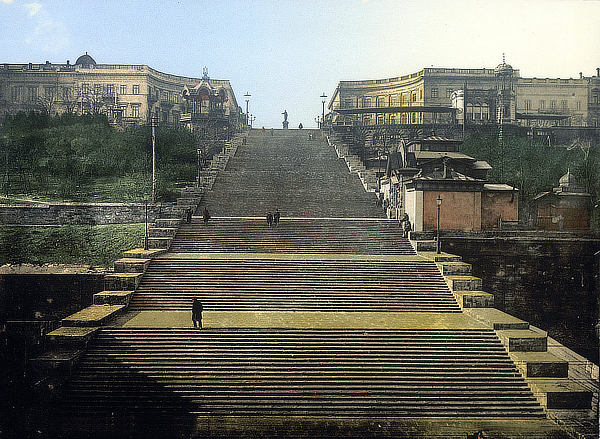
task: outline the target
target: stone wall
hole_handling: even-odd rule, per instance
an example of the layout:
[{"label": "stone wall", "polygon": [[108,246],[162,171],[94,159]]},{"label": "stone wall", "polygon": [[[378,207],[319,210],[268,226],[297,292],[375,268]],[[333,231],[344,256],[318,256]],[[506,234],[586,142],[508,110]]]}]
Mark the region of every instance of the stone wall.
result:
[{"label": "stone wall", "polygon": [[[140,203],[41,203],[39,204],[22,204],[18,205],[0,204],[0,224],[37,225],[94,225],[107,224],[140,223],[145,221],[145,205]],[[172,204],[148,204],[148,218],[150,222],[162,215],[169,215]]]},{"label": "stone wall", "polygon": [[537,233],[498,232],[494,233],[442,235],[442,250],[462,256],[464,261],[473,265],[473,274],[482,278],[484,291],[494,294],[496,308],[503,310],[549,332],[549,335],[573,350],[598,364],[598,340],[595,330],[599,315],[598,293],[599,281],[596,270],[594,254],[600,250],[600,236],[559,233],[543,235]]}]

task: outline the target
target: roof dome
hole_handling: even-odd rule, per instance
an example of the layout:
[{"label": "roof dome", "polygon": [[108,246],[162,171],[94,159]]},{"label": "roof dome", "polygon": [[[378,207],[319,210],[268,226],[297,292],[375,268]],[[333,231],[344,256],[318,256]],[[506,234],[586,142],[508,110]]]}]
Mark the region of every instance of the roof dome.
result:
[{"label": "roof dome", "polygon": [[576,186],[576,181],[574,176],[570,173],[569,169],[568,172],[559,179],[559,185],[562,187]]},{"label": "roof dome", "polygon": [[94,59],[86,52],[85,54],[78,57],[75,63],[77,65],[87,66],[92,65],[96,65],[96,63]]},{"label": "roof dome", "polygon": [[495,73],[498,75],[499,74],[512,74],[513,70],[512,66],[506,63],[505,60],[505,56],[503,53],[502,62],[502,63],[498,65],[495,69]]}]

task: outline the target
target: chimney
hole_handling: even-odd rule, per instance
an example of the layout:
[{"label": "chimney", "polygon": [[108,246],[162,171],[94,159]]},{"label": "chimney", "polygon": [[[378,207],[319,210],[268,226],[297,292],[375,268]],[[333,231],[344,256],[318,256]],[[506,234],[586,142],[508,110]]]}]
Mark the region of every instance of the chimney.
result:
[{"label": "chimney", "polygon": [[600,77],[600,67],[596,69],[597,71],[597,77]]},{"label": "chimney", "polygon": [[68,67],[70,64],[70,60],[67,60],[66,63]]},{"label": "chimney", "polygon": [[579,79],[583,79],[583,75],[582,72],[579,72]]},{"label": "chimney", "polygon": [[28,63],[28,69],[31,70],[32,68],[32,63],[30,63],[32,62]]}]

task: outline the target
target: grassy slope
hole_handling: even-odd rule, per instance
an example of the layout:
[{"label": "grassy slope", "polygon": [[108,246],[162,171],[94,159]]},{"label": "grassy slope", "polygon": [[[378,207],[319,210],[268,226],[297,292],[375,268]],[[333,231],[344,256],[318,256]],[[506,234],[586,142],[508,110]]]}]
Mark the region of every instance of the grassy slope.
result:
[{"label": "grassy slope", "polygon": [[40,264],[47,263],[82,264],[97,266],[111,267],[113,262],[121,256],[122,251],[138,247],[144,234],[144,224],[120,224],[118,225],[83,226],[34,227],[12,226],[0,226],[0,243],[3,243],[0,253],[0,264],[13,263],[11,264],[24,263]]}]

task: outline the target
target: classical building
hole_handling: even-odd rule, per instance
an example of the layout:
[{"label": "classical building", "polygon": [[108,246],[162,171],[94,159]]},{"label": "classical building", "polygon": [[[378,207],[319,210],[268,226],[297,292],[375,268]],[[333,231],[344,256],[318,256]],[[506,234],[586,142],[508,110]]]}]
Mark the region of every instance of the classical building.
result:
[{"label": "classical building", "polygon": [[596,76],[585,77],[581,72],[578,78],[560,79],[523,78],[518,71],[504,61],[494,69],[427,68],[415,73],[398,77],[374,80],[340,81],[333,94],[328,106],[330,112],[329,121],[334,124],[388,125],[401,124],[462,124],[466,116],[467,124],[509,124],[525,126],[553,126],[600,127],[600,69],[597,69]]},{"label": "classical building", "polygon": [[437,228],[437,199],[441,200],[440,229],[447,230],[477,231],[499,228],[503,222],[518,222],[518,190],[505,184],[490,184],[487,179],[487,174],[492,168],[487,162],[476,159],[459,152],[460,141],[438,137],[428,137],[408,142],[404,142],[397,152],[389,154],[382,191],[383,201],[388,217],[400,218],[406,213],[412,224],[412,229],[416,231],[433,230]]},{"label": "classical building", "polygon": [[[98,64],[87,52],[71,64],[68,60],[64,63],[51,63],[47,61],[43,64],[0,64],[0,118],[7,114],[14,114],[20,111],[44,111],[50,114],[69,112],[78,114],[99,113],[106,114],[111,122],[124,125],[129,124],[148,123],[150,116],[158,116],[160,122],[175,125],[188,122],[194,117],[196,121],[201,121],[197,116],[201,113],[206,121],[218,119],[238,128],[241,123],[241,112],[229,81],[209,78],[205,68],[203,78],[186,77],[163,73],[145,65]],[[199,90],[202,96],[212,96],[208,107],[202,102],[198,108],[191,97],[193,90]]]},{"label": "classical building", "polygon": [[551,191],[544,192],[539,194],[534,198],[537,205],[537,228],[545,230],[557,230],[561,231],[586,230],[590,230],[590,219],[591,195],[583,188],[578,186],[574,176],[569,171],[559,179],[559,187],[555,188]]}]

